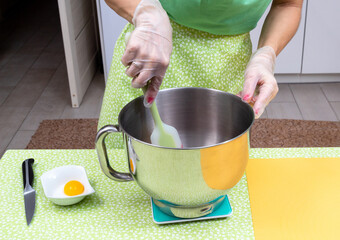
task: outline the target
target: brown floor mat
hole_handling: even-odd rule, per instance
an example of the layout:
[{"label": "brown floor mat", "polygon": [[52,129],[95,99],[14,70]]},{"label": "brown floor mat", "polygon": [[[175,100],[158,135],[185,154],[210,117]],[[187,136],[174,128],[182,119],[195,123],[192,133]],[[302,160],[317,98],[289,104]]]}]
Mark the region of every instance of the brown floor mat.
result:
[{"label": "brown floor mat", "polygon": [[[318,121],[270,119],[257,119],[251,129],[250,144],[252,148],[270,148],[293,147],[340,147],[340,122]],[[41,122],[39,127],[31,139],[26,148],[29,149],[94,149],[94,143],[97,130],[98,119],[62,119],[60,120],[45,120]]]},{"label": "brown floor mat", "polygon": [[26,148],[29,149],[93,149],[97,130],[98,119],[62,119],[60,120],[44,120],[40,123],[39,127],[35,133],[32,137],[29,143]]}]

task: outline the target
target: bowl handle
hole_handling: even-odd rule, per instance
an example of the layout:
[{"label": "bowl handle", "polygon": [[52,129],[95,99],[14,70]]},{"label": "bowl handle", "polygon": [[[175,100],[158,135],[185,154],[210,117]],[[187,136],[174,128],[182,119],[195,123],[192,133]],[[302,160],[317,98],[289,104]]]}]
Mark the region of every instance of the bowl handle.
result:
[{"label": "bowl handle", "polygon": [[110,165],[106,147],[105,140],[106,136],[107,136],[111,133],[115,133],[120,132],[119,127],[118,125],[106,125],[99,130],[96,136],[95,144],[95,148],[96,148],[99,160],[100,165],[102,170],[106,176],[116,181],[124,182],[128,181],[132,181],[133,179],[132,175],[129,173],[122,173],[114,170]]}]

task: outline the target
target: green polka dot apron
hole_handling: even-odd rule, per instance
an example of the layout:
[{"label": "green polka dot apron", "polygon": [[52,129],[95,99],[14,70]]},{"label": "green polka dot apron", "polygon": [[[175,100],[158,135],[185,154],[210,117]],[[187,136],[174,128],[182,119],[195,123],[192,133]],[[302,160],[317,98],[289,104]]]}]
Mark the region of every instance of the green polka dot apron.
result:
[{"label": "green polka dot apron", "polygon": [[[160,89],[184,87],[199,87],[216,89],[235,94],[242,90],[244,79],[244,71],[252,52],[252,47],[249,33],[228,36],[216,35],[183,26],[171,21],[173,32],[173,48],[170,63]],[[131,87],[131,78],[125,74],[126,67],[120,62],[125,49],[125,35],[133,31],[134,26],[127,23],[116,43],[111,66],[106,85],[98,126],[98,130],[105,125],[118,123],[118,116],[120,111],[127,103],[143,94],[142,89],[136,89]],[[108,148],[123,148],[122,136],[119,134],[110,134],[106,139],[106,144]]]}]

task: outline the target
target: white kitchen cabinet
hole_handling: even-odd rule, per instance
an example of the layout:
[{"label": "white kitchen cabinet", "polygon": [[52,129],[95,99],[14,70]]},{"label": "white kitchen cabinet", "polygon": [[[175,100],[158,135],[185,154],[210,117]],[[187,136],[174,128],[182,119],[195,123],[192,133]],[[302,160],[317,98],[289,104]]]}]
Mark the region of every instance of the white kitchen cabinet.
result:
[{"label": "white kitchen cabinet", "polygon": [[96,0],[97,6],[98,16],[98,20],[100,36],[102,49],[102,55],[104,72],[105,80],[107,80],[108,74],[110,69],[113,53],[114,46],[116,41],[125,25],[128,23],[125,19],[121,17],[117,14],[106,4],[104,0]]},{"label": "white kitchen cabinet", "polygon": [[309,0],[307,6],[307,13],[305,31],[305,36],[303,60],[302,73],[306,74],[325,73],[340,73],[340,16],[339,12],[340,8],[340,2],[335,0],[324,0],[320,1],[316,0]]},{"label": "white kitchen cabinet", "polygon": [[[294,36],[285,48],[279,55],[277,59],[275,71],[276,74],[298,74],[301,72],[303,51],[304,31],[305,20],[306,6],[306,1],[304,1],[299,28]],[[258,23],[256,28],[250,32],[253,45],[253,51],[256,50],[261,31],[264,21],[270,9],[271,5],[270,5]]]}]

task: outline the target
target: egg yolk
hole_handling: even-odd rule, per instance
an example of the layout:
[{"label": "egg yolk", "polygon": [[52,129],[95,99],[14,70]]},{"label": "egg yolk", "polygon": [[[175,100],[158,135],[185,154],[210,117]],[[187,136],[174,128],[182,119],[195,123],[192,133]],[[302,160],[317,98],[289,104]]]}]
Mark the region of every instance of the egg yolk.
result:
[{"label": "egg yolk", "polygon": [[78,181],[74,180],[67,182],[64,187],[64,193],[69,196],[73,196],[78,195],[84,192],[84,188],[83,184]]}]

